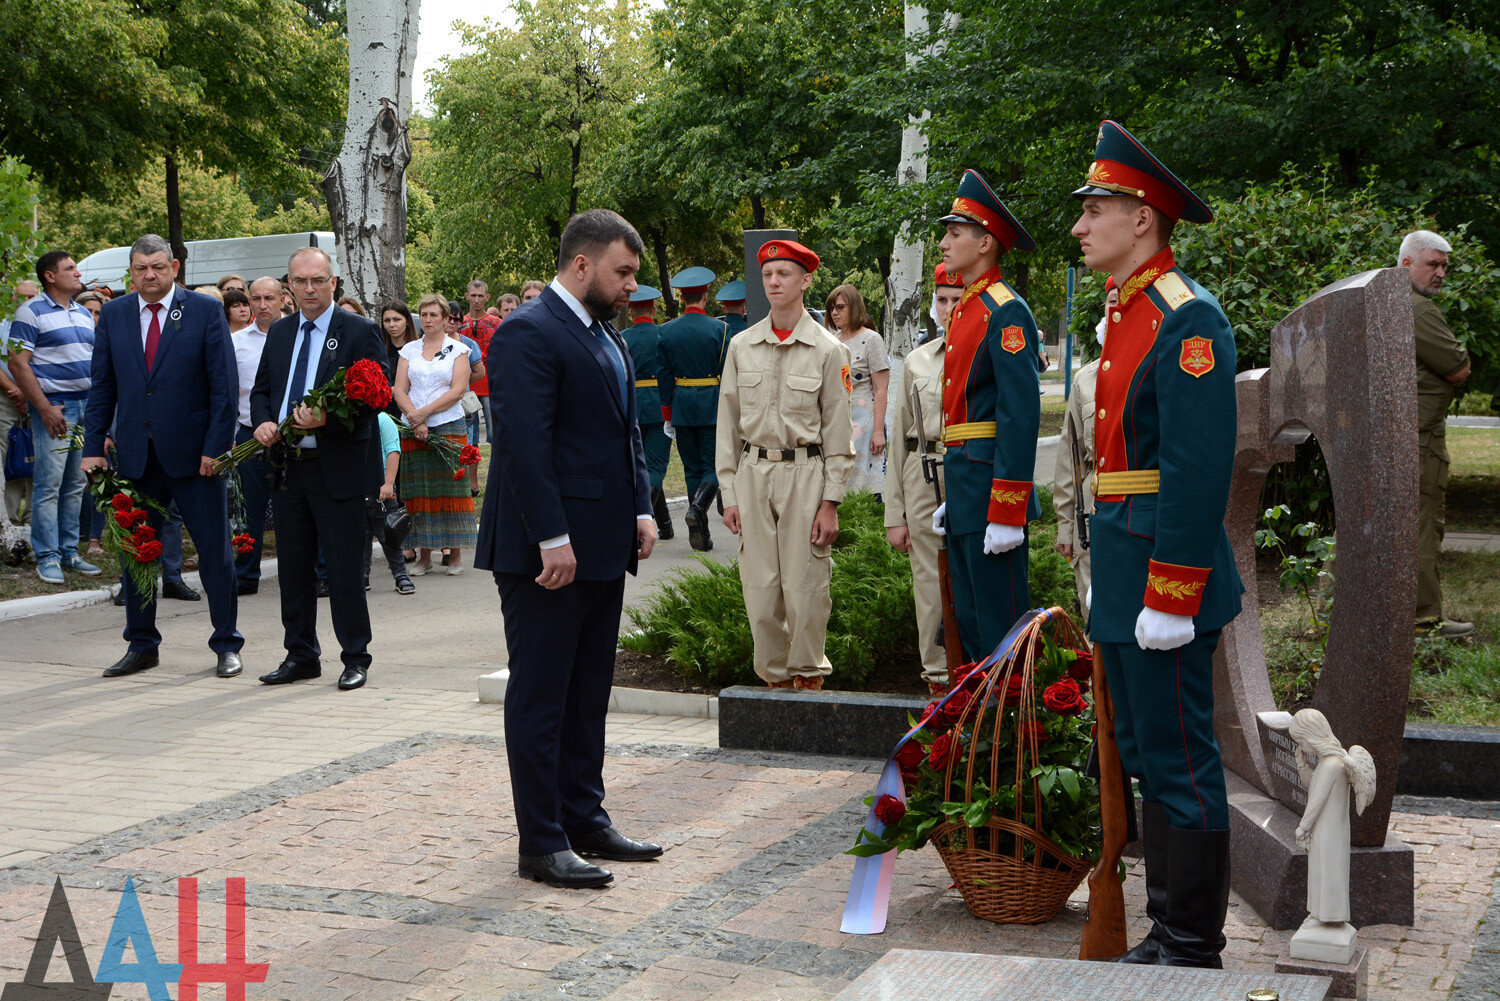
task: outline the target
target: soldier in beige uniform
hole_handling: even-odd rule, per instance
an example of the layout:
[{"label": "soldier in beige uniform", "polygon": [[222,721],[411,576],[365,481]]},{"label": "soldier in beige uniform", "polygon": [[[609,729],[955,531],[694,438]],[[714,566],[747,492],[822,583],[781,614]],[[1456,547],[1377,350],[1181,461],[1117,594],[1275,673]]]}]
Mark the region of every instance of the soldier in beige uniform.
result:
[{"label": "soldier in beige uniform", "polygon": [[[910,557],[923,679],[933,695],[947,692],[949,680],[945,650],[937,643],[942,614],[938,564],[940,541],[932,526],[938,502],[932,483],[928,483],[923,472],[912,395],[914,388],[919,398],[928,453],[942,453],[942,392],[945,337],[941,334],[906,355],[898,391],[896,425],[891,434],[884,490],[885,524],[889,544]],[[950,311],[960,298],[964,287],[961,275],[948,273],[942,264],[937,265],[932,315],[940,330],[945,329]],[[941,485],[942,469],[939,465],[937,474]]]},{"label": "soldier in beige uniform", "polygon": [[[1095,387],[1100,361],[1096,359],[1080,368],[1074,376],[1065,414],[1065,420],[1056,451],[1053,487],[1053,501],[1057,522],[1056,550],[1069,561],[1074,571],[1079,607],[1083,608],[1091,582],[1090,550],[1081,545],[1083,536],[1077,523],[1078,507],[1075,495],[1074,444],[1083,468],[1076,476],[1082,487],[1082,506],[1086,515],[1093,512],[1093,477],[1096,466],[1094,423],[1095,403]],[[1119,293],[1110,277],[1106,283],[1106,311],[1119,303]],[[1103,346],[1107,321],[1102,317],[1097,327],[1097,340]]]},{"label": "soldier in beige uniform", "polygon": [[824,649],[830,609],[831,547],[838,534],[837,506],[843,499],[853,460],[849,351],[820,326],[803,307],[803,297],[819,257],[795,241],[773,240],[758,252],[771,313],[730,341],[722,376],[717,425],[716,464],[727,529],[740,536],[739,570],[754,643],[754,670],[773,688],[819,689],[832,669]]}]

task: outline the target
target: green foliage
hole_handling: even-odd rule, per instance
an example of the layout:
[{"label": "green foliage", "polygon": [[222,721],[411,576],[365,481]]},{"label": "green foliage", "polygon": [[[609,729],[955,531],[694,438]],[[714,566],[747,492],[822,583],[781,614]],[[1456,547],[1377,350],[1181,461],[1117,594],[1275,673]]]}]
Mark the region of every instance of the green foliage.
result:
[{"label": "green foliage", "polygon": [[[22,277],[28,277],[37,253],[37,238],[32,226],[34,210],[38,202],[38,187],[28,166],[13,157],[4,157],[0,162],[0,290],[5,290],[8,305],[8,292]],[[5,348],[0,343],[0,352]]]},{"label": "green foliage", "polygon": [[475,50],[445,59],[432,78],[432,156],[414,164],[413,176],[436,200],[430,245],[420,248],[440,289],[460,290],[477,275],[496,285],[514,288],[526,279],[550,276],[555,271],[558,240],[570,215],[586,207],[583,192],[604,151],[626,141],[625,114],[647,88],[649,63],[644,41],[645,17],[632,6],[596,0],[512,0],[517,28],[464,26],[463,42]]},{"label": "green foliage", "polygon": [[[1334,536],[1319,535],[1319,525],[1315,521],[1291,525],[1291,509],[1285,504],[1265,509],[1262,520],[1265,527],[1255,531],[1255,542],[1258,547],[1276,551],[1280,562],[1280,586],[1283,591],[1294,590],[1305,600],[1319,648],[1325,650],[1328,637],[1328,623],[1326,617],[1330,612],[1332,597],[1328,594],[1321,610],[1317,599],[1325,584],[1331,590],[1335,578],[1330,568],[1335,552]],[[1289,533],[1285,538],[1278,532],[1278,528]]]}]

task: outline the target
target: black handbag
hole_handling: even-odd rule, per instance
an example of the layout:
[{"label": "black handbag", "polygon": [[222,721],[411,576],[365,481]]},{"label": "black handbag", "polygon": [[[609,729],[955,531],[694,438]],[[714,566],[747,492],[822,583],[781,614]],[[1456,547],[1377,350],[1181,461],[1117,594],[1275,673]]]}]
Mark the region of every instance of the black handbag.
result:
[{"label": "black handbag", "polygon": [[375,499],[367,502],[367,512],[372,533],[387,548],[399,548],[413,526],[413,517],[403,503],[396,499],[382,501]]},{"label": "black handbag", "polygon": [[8,433],[8,446],[4,466],[4,479],[13,480],[32,477],[35,459],[34,445],[32,428],[28,422],[21,421],[11,426]]}]

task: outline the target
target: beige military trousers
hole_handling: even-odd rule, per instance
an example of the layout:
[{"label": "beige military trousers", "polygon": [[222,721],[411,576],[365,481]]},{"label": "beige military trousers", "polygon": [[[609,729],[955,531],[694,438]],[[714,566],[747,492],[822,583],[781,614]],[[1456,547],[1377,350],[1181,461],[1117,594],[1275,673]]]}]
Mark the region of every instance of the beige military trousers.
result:
[{"label": "beige military trousers", "polygon": [[811,545],[812,526],[824,494],[824,469],[822,457],[807,458],[801,449],[795,463],[760,459],[756,453],[743,455],[736,474],[735,487],[741,521],[739,571],[754,644],[754,670],[767,683],[785,682],[794,676],[827,676],[832,670],[824,649],[830,611],[831,547]]},{"label": "beige military trousers", "polygon": [[932,485],[923,478],[920,456],[909,452],[903,460],[902,477],[907,526],[910,539],[909,557],[912,571],[915,612],[919,633],[919,652],[923,668],[922,675],[924,681],[946,685],[948,681],[946,653],[937,641],[942,614],[938,567],[939,536],[932,530],[932,518],[938,503]]},{"label": "beige military trousers", "polygon": [[1442,593],[1439,566],[1445,529],[1445,512],[1446,490],[1449,478],[1449,461],[1445,433],[1427,432],[1419,434],[1420,487],[1419,498],[1417,601],[1415,620],[1420,623],[1441,620],[1443,613]]}]

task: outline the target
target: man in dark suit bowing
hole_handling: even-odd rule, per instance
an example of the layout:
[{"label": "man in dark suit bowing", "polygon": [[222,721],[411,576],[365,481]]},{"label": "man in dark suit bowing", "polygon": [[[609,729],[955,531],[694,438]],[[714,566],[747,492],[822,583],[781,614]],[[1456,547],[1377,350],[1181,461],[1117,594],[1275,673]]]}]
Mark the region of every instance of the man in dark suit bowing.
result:
[{"label": "man in dark suit bowing", "polygon": [[510,670],[505,702],[506,746],[519,829],[519,875],[561,887],[600,886],[614,878],[609,870],[584,862],[580,855],[619,861],[643,861],[661,855],[659,845],[631,840],[616,830],[603,807],[605,725],[623,600],[624,574],[653,552],[656,533],[633,389],[635,373],[624,341],[606,321],[629,301],[644,244],[635,230],[613,211],[594,209],[573,216],[561,238],[557,278],[537,297],[513,312],[491,344],[487,361],[496,434],[474,565],[494,571],[502,603]]},{"label": "man in dark suit bowing", "polygon": [[[334,288],[329,255],[318,247],[304,247],[290,257],[287,273],[298,311],[271,324],[249,403],[255,438],[274,451],[272,465],[281,465],[281,483],[271,496],[277,536],[286,660],[259,680],[266,684],[281,684],[321,676],[321,649],[316,635],[317,603],[316,569],[320,548],[326,560],[334,631],[341,647],[343,667],[337,686],[344,691],[364,686],[370,663],[371,627],[364,589],[365,495],[377,493],[382,477],[374,410],[357,406],[353,430],[300,402],[306,393],[325,384],[339,370],[366,358],[384,366],[384,351],[377,329],[369,319],[333,306]],[[287,416],[294,416],[296,427],[306,432],[282,441],[276,428]]]},{"label": "man in dark suit bowing", "polygon": [[[234,357],[223,306],[216,300],[174,285],[180,265],[161,236],[147,234],[136,241],[129,255],[129,270],[136,292],[105,303],[95,334],[81,468],[86,472],[106,465],[104,439],[113,426],[118,472],[164,508],[174,500],[197,547],[201,578],[208,596],[213,632],[208,646],[217,654],[217,676],[227,678],[241,674],[243,638],[237,628],[237,597],[228,527],[227,482],[215,472],[213,462],[233,445],[237,380]],[[156,602],[136,592],[127,575],[121,583],[126,592],[126,654],[103,673],[105,677],[118,677],[156,666],[161,636],[155,625]],[[160,534],[163,516],[148,508],[149,523]]]}]

